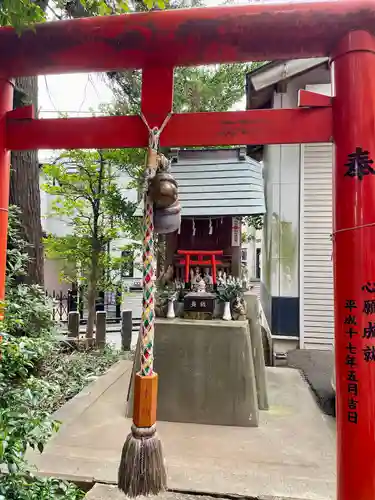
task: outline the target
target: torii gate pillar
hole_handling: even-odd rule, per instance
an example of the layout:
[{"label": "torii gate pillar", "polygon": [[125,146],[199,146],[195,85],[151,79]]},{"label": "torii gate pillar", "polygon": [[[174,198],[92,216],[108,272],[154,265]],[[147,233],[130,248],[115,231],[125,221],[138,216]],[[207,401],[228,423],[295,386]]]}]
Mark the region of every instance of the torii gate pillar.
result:
[{"label": "torii gate pillar", "polygon": [[270,60],[280,60],[332,56],[335,90],[333,100],[305,91],[299,109],[257,110],[216,113],[191,113],[173,114],[161,137],[162,147],[256,144],[312,143],[333,141],[337,147],[333,178],[334,222],[333,227],[335,302],[335,333],[336,351],[338,500],[375,500],[375,163],[375,37],[375,0],[328,0],[330,1],[271,3],[185,9],[114,16],[79,19],[45,24],[24,32],[21,37],[11,28],[0,28],[0,302],[4,297],[5,264],[9,178],[9,150],[146,147],[148,139],[146,127],[139,116],[121,116],[35,120],[31,107],[12,110],[12,88],[7,79],[18,76],[88,71],[143,70],[142,111],[150,126],[159,125],[170,110],[172,99],[172,68],[180,66]]},{"label": "torii gate pillar", "polygon": [[338,500],[375,500],[375,276],[375,165],[373,161],[375,153],[375,37],[364,31],[353,31],[343,38],[332,56],[335,91],[333,102],[333,132],[336,149],[333,184],[333,198],[334,216],[333,225],[335,324],[336,383],[337,397],[337,440]]},{"label": "torii gate pillar", "polygon": [[[8,222],[9,189],[10,181],[10,151],[7,147],[6,142],[6,124],[7,114],[13,107],[13,85],[8,79],[0,79],[0,228],[2,229],[0,232],[0,272],[5,273],[6,265],[7,234]],[[5,298],[5,275],[0,281],[0,302],[3,302]],[[3,308],[0,306],[0,319],[3,319]]]}]

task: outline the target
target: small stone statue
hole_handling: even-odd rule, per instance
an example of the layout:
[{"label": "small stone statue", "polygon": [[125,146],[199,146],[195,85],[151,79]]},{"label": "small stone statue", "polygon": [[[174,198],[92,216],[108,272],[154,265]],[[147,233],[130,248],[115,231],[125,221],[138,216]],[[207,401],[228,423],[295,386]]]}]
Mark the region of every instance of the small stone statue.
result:
[{"label": "small stone statue", "polygon": [[246,265],[242,265],[241,270],[241,285],[243,290],[245,291],[249,290],[249,282],[248,269]]},{"label": "small stone statue", "polygon": [[200,293],[205,293],[206,289],[206,284],[204,279],[202,277],[199,282],[197,284],[197,292]]},{"label": "small stone statue", "polygon": [[232,315],[234,320],[246,320],[246,316],[247,310],[246,303],[244,299],[238,296],[234,299],[232,306]]},{"label": "small stone statue", "polygon": [[223,286],[225,285],[225,281],[224,279],[222,270],[219,270],[217,274],[217,283],[219,286]]},{"label": "small stone statue", "polygon": [[164,286],[172,282],[173,278],[173,266],[171,265],[170,264],[165,272],[163,268],[159,277],[159,281],[162,286]]},{"label": "small stone statue", "polygon": [[207,267],[205,270],[204,278],[203,278],[206,284],[207,285],[211,285],[213,284],[213,280],[211,274],[210,276],[209,270]]},{"label": "small stone statue", "polygon": [[157,317],[165,317],[166,313],[165,308],[165,304],[163,300],[161,298],[158,292],[155,295],[155,307],[154,305],[155,315]]},{"label": "small stone statue", "polygon": [[199,267],[196,267],[195,270],[195,274],[192,270],[191,273],[191,285],[193,289],[196,289],[198,285],[202,278],[201,276]]}]

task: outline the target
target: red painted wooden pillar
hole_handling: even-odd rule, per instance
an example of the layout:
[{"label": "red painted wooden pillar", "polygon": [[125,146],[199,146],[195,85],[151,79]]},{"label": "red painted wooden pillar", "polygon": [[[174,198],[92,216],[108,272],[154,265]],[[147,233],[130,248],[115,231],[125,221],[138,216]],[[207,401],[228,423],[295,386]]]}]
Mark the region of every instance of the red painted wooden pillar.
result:
[{"label": "red painted wooden pillar", "polygon": [[141,110],[147,121],[150,128],[156,127],[160,128],[168,114],[172,112],[173,98],[173,85],[174,71],[173,67],[147,67],[142,70],[142,77]]},{"label": "red painted wooden pillar", "polygon": [[[13,109],[13,86],[11,82],[7,80],[0,80],[0,302],[3,302],[5,298],[5,286],[6,264],[7,241],[8,221],[9,192],[10,174],[10,151],[6,149],[6,113]],[[0,320],[3,319],[4,313],[0,307]]]},{"label": "red painted wooden pillar", "polygon": [[367,32],[357,31],[348,34],[339,44],[333,54],[333,71],[336,96],[333,103],[334,137],[336,148],[333,195],[334,203],[334,229],[333,234],[335,305],[335,333],[337,412],[337,438],[338,500],[375,500],[375,162],[375,38]]},{"label": "red painted wooden pillar", "polygon": [[216,258],[215,254],[213,254],[211,255],[212,273],[213,285],[216,285],[216,272],[217,274],[216,267]]}]

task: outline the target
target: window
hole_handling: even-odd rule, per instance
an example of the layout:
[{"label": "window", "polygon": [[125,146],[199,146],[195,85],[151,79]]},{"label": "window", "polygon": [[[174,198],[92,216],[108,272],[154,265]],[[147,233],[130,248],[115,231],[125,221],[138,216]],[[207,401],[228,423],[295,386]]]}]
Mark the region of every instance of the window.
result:
[{"label": "window", "polygon": [[241,249],[241,259],[242,263],[246,264],[247,262],[247,250],[246,248],[244,249],[245,248]]},{"label": "window", "polygon": [[256,251],[256,278],[260,279],[261,269],[260,264],[261,248],[257,248]]}]

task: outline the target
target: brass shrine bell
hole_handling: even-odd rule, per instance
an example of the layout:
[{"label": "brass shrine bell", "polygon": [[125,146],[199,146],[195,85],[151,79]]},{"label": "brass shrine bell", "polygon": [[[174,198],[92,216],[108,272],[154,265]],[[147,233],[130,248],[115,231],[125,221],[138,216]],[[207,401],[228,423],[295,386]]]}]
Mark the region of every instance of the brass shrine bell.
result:
[{"label": "brass shrine bell", "polygon": [[178,193],[177,182],[170,173],[161,171],[156,173],[152,179],[149,187],[151,196],[157,208],[168,208],[176,202],[178,198]]},{"label": "brass shrine bell", "polygon": [[162,208],[154,207],[154,229],[156,233],[161,234],[168,234],[179,230],[181,223],[181,208],[178,198],[177,201],[172,205],[166,208]]}]

